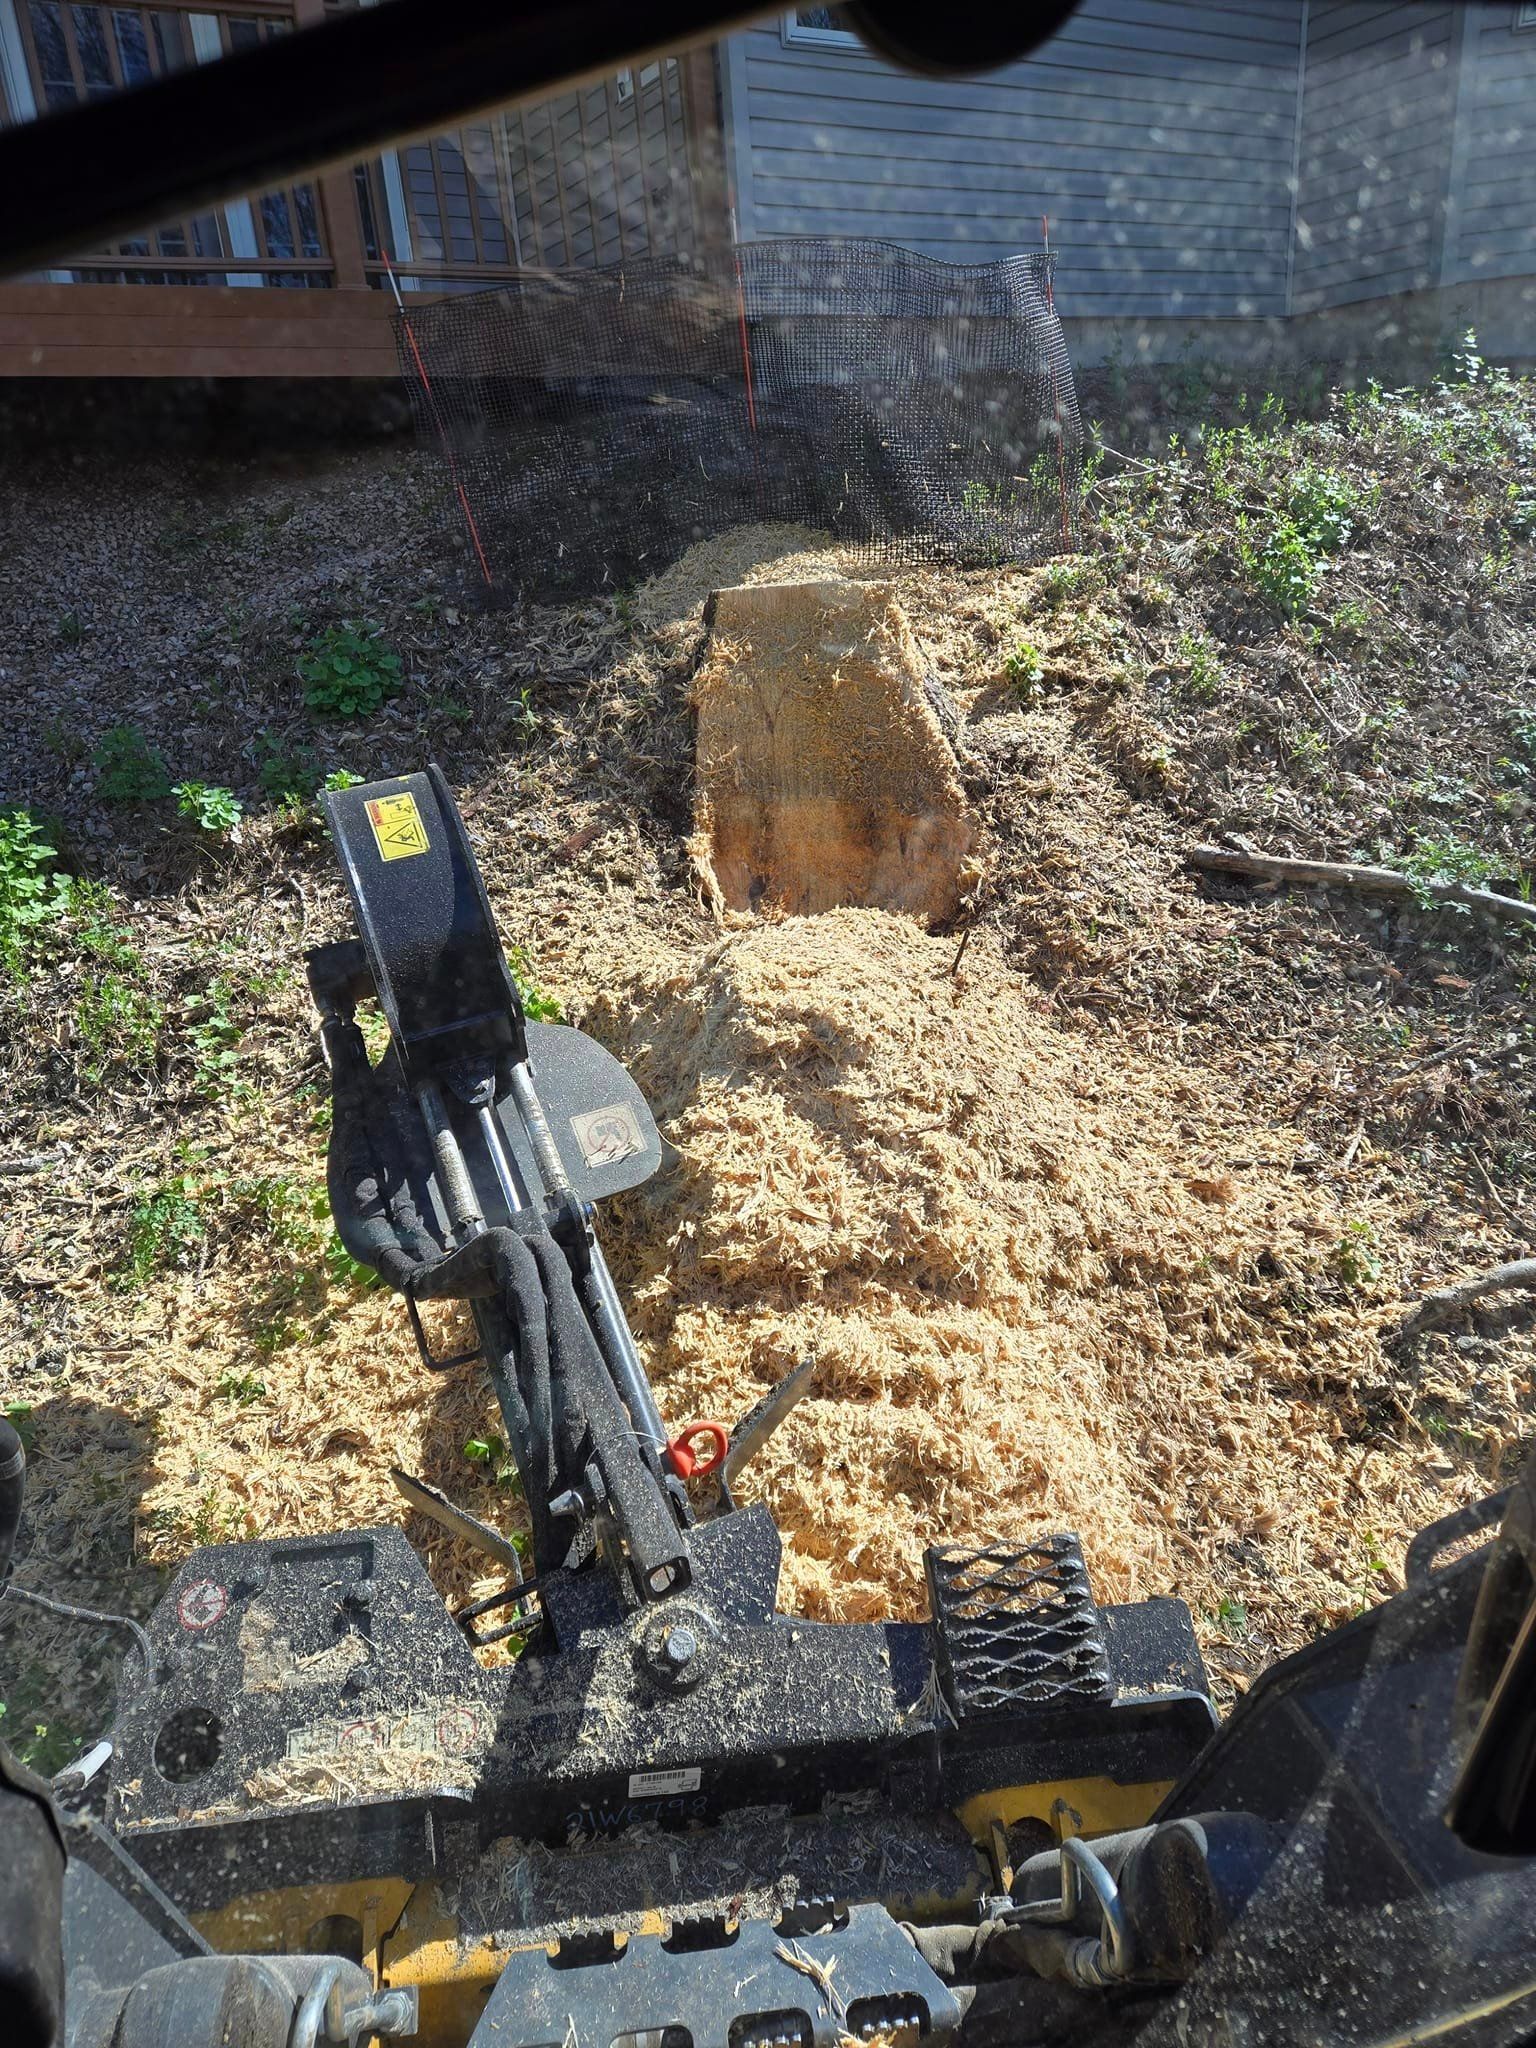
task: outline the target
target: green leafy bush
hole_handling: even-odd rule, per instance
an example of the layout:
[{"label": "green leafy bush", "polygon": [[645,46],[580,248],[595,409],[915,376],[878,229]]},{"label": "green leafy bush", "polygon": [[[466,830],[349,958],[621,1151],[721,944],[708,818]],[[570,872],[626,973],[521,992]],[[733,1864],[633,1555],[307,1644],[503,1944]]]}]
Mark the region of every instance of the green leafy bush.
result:
[{"label": "green leafy bush", "polygon": [[142,1284],[158,1271],[185,1264],[205,1236],[205,1222],[193,1183],[181,1175],[141,1198],[131,1211],[125,1280]]},{"label": "green leafy bush", "polygon": [[243,816],[243,807],[230,789],[217,785],[208,785],[197,782],[184,782],[175,786],[174,793],[180,815],[194,820],[200,829],[211,834],[222,834],[233,830]]},{"label": "green leafy bush", "polygon": [[[27,1727],[19,1725],[5,1737],[9,1748],[20,1763],[45,1778],[52,1778],[79,1757],[85,1744],[82,1736],[67,1722],[42,1723],[34,1721]],[[9,1710],[5,1702],[0,1700],[0,1722],[8,1718]]]},{"label": "green leafy bush", "polygon": [[253,1374],[247,1373],[240,1376],[228,1371],[220,1379],[215,1388],[215,1396],[232,1402],[242,1407],[254,1404],[267,1396],[268,1389],[265,1383]]},{"label": "green leafy bush", "polygon": [[246,1027],[235,1013],[234,1006],[240,999],[242,991],[232,976],[221,974],[214,977],[207,990],[205,1015],[188,1029],[187,1038],[194,1058],[196,1086],[205,1094],[217,1093],[238,1064],[238,1048]]},{"label": "green leafy bush", "polygon": [[0,812],[0,965],[13,975],[22,971],[26,958],[45,929],[67,914],[72,904],[72,883],[57,869],[58,853],[36,820],[26,811]]},{"label": "green leafy bush", "polygon": [[1510,532],[1517,539],[1524,541],[1536,540],[1536,492],[1530,485],[1512,482],[1506,488],[1506,496],[1509,509],[1507,515]]},{"label": "green leafy bush", "polygon": [[307,708],[325,717],[354,718],[369,716],[401,688],[401,658],[386,646],[378,630],[360,622],[344,621],[313,636],[297,665],[304,684]]},{"label": "green leafy bush", "polygon": [[1337,553],[1352,537],[1360,510],[1359,492],[1339,473],[1308,463],[1296,473],[1289,495],[1289,510],[1297,528],[1311,547],[1321,554]]},{"label": "green leafy bush", "polygon": [[337,1287],[359,1291],[371,1290],[382,1284],[375,1270],[363,1264],[352,1256],[338,1235],[333,1234],[326,1243],[324,1257],[327,1272],[331,1283]]},{"label": "green leafy bush", "polygon": [[1324,565],[1317,551],[1288,515],[1278,518],[1262,542],[1248,539],[1249,523],[1245,515],[1238,521],[1240,565],[1260,595],[1285,616],[1292,617],[1309,606],[1321,581]]},{"label": "green leafy bush", "polygon": [[1509,725],[1513,741],[1529,762],[1536,764],[1536,711],[1521,708],[1509,713]]},{"label": "green leafy bush", "polygon": [[86,1077],[99,1084],[113,1069],[146,1075],[155,1067],[164,1020],[163,1006],[132,974],[112,971],[90,979],[75,1002],[73,1014],[75,1034],[84,1050]]},{"label": "green leafy bush", "polygon": [[1344,1233],[1335,1248],[1334,1263],[1339,1277],[1348,1288],[1359,1288],[1375,1284],[1381,1277],[1383,1268],[1373,1225],[1367,1218],[1349,1219],[1344,1226]]},{"label": "green leafy bush", "polygon": [[1354,535],[1362,502],[1358,489],[1336,472],[1310,463],[1302,465],[1291,481],[1284,508],[1275,514],[1267,532],[1257,537],[1248,514],[1238,517],[1239,563],[1260,594],[1283,615],[1292,618],[1312,605],[1325,572],[1327,558],[1342,549]]},{"label": "green leafy bush", "polygon": [[165,762],[137,727],[121,723],[105,732],[93,755],[99,793],[107,802],[131,804],[160,800],[171,795],[171,786]]},{"label": "green leafy bush", "polygon": [[320,779],[320,766],[317,757],[307,748],[290,749],[264,732],[261,737],[263,754],[256,771],[256,778],[262,791],[278,802],[297,808],[308,803]]},{"label": "green leafy bush", "polygon": [[1027,639],[1020,638],[1004,660],[1002,666],[1004,676],[1025,702],[1030,702],[1037,696],[1045,675],[1044,658],[1040,649]]},{"label": "green leafy bush", "polygon": [[1416,899],[1423,909],[1447,908],[1463,915],[1468,915],[1467,905],[1439,903],[1427,885],[1460,882],[1473,886],[1483,885],[1498,873],[1498,864],[1469,843],[1452,835],[1440,837],[1420,836],[1403,866],[1403,872],[1415,888]]},{"label": "green leafy bush", "polygon": [[469,1461],[485,1466],[497,1485],[517,1493],[521,1493],[521,1479],[508,1447],[499,1435],[491,1434],[485,1437],[470,1437],[464,1445],[464,1455]]},{"label": "green leafy bush", "polygon": [[1207,636],[1185,631],[1180,637],[1177,648],[1178,661],[1183,670],[1183,687],[1185,695],[1202,702],[1210,702],[1218,696],[1224,678],[1217,648]]}]

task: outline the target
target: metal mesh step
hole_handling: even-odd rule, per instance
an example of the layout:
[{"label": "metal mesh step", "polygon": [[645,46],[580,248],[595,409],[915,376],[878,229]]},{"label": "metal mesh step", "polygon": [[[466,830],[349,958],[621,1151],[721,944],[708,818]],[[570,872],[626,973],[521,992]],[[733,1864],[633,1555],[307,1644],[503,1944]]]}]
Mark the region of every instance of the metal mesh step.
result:
[{"label": "metal mesh step", "polygon": [[959,1721],[1004,1712],[1064,1710],[1107,1702],[1112,1692],[1102,1623],[1076,1536],[1059,1533],[1029,1542],[975,1547],[935,1545],[925,1552],[936,1654],[949,1705]]}]

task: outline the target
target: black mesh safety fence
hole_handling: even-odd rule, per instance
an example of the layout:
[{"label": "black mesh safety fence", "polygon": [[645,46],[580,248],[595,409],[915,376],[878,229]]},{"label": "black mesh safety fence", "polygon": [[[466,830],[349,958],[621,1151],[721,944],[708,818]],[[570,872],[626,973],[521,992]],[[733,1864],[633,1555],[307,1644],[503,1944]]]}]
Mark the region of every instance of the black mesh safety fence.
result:
[{"label": "black mesh safety fence", "polygon": [[1077,543],[1081,490],[1081,427],[1063,329],[1052,302],[1050,256],[1030,253],[978,266],[955,266],[882,242],[793,238],[742,244],[703,264],[665,257],[598,270],[530,274],[504,285],[402,310],[396,336],[421,438],[443,461],[445,522],[464,549],[467,586],[544,600],[618,589],[667,567],[690,543],[748,523],[787,522],[826,531],[869,566],[941,562],[999,565],[1067,551]]}]

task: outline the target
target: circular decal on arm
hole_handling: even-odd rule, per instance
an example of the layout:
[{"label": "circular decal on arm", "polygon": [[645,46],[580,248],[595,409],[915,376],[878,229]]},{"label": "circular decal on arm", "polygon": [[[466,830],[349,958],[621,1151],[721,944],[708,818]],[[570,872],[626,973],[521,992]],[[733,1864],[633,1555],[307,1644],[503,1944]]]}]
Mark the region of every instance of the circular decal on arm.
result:
[{"label": "circular decal on arm", "polygon": [[178,1595],[176,1612],[181,1625],[190,1632],[204,1630],[215,1624],[227,1610],[229,1597],[226,1589],[211,1579],[203,1579],[190,1584]]}]

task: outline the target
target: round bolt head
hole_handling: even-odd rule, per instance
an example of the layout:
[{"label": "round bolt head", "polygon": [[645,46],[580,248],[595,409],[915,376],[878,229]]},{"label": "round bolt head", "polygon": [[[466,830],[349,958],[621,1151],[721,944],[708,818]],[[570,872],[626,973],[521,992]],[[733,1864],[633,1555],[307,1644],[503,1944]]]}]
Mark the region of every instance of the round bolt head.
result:
[{"label": "round bolt head", "polygon": [[684,1625],[678,1624],[668,1628],[663,1641],[663,1654],[667,1662],[676,1668],[682,1668],[691,1662],[698,1650],[698,1641],[693,1631]]}]

